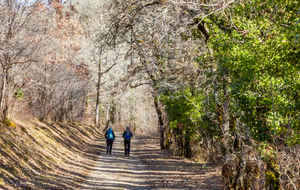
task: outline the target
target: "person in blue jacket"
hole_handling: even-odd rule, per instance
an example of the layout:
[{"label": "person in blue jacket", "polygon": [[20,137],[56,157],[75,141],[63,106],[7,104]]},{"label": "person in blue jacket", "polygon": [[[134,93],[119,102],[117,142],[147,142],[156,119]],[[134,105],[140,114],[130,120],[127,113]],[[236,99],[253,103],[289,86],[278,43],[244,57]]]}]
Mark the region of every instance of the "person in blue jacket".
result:
[{"label": "person in blue jacket", "polygon": [[126,155],[129,156],[130,150],[130,143],[132,136],[133,136],[131,131],[129,130],[129,126],[127,126],[126,129],[123,134],[124,141],[125,151],[125,157]]},{"label": "person in blue jacket", "polygon": [[105,136],[107,144],[106,154],[111,154],[113,143],[115,139],[115,135],[113,131],[111,125],[107,131],[106,130]]}]

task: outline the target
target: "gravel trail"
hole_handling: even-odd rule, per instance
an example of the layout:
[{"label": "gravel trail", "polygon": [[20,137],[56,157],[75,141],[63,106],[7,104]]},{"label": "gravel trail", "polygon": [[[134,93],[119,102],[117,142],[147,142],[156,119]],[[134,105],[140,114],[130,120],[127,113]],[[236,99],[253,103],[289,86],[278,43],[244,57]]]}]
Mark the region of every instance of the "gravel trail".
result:
[{"label": "gravel trail", "polygon": [[89,176],[83,186],[86,189],[108,189],[112,190],[127,189],[138,190],[147,189],[145,181],[146,177],[146,173],[145,166],[141,161],[138,155],[139,150],[137,150],[138,147],[134,145],[137,143],[137,139],[133,138],[131,144],[131,149],[130,156],[124,156],[124,145],[122,135],[122,133],[115,133],[116,137],[113,145],[112,154],[106,154],[105,143],[103,143],[103,149],[99,156],[97,163],[94,167],[90,172]]}]

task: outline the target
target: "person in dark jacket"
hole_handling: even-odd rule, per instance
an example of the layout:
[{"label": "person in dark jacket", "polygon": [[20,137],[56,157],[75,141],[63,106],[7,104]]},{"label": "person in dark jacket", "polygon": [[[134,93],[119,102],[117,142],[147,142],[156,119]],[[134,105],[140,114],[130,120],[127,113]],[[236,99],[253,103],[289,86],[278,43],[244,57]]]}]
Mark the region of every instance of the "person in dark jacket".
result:
[{"label": "person in dark jacket", "polygon": [[107,153],[111,154],[113,143],[115,139],[115,135],[113,131],[111,125],[107,131],[106,130],[105,136],[107,144],[106,154],[109,154]]},{"label": "person in dark jacket", "polygon": [[132,133],[129,129],[129,126],[127,126],[126,129],[123,134],[124,141],[125,151],[125,157],[126,155],[129,156],[130,150],[130,142],[132,137],[133,137]]}]

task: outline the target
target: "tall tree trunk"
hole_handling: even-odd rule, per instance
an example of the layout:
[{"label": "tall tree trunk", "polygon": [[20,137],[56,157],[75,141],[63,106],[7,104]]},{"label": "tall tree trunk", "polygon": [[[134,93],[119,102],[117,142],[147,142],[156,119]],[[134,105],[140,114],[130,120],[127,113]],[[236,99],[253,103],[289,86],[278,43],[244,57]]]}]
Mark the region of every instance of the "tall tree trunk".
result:
[{"label": "tall tree trunk", "polygon": [[[214,89],[214,96],[216,107],[216,109],[218,109],[219,103],[218,85],[217,74],[217,63],[213,62],[213,73],[215,76],[214,81],[213,79]],[[208,41],[210,37],[208,28],[205,26],[205,22],[203,21],[199,22],[199,20],[196,20],[195,24],[197,24],[197,27],[200,32],[204,35],[204,39],[207,46],[208,43]],[[213,57],[214,53],[212,48],[211,47],[207,47],[208,49],[209,54]]]},{"label": "tall tree trunk", "polygon": [[47,104],[46,106],[47,100],[47,90],[46,86],[48,81],[47,80],[47,63],[45,63],[44,73],[45,71],[44,79],[45,81],[43,87],[43,91],[41,93],[41,102],[42,110],[43,110],[41,114],[42,114],[40,118],[40,120],[44,121],[45,120],[47,116],[46,117],[47,113]]},{"label": "tall tree trunk", "polygon": [[225,151],[226,149],[226,154],[228,153],[229,149],[229,124],[230,120],[229,107],[229,95],[227,86],[226,77],[226,76],[223,77],[224,81],[224,85],[223,87],[224,97],[223,108],[222,125],[222,129],[224,141]]},{"label": "tall tree trunk", "polygon": [[[221,76],[224,82],[223,87],[224,97],[223,108],[222,121],[221,126],[224,143],[225,149],[225,155],[226,153],[227,155],[229,146],[228,147],[229,127],[229,119],[230,121],[229,112],[229,95],[227,87],[227,79],[226,72],[223,72],[225,73]],[[217,79],[217,64],[213,62],[213,73],[215,74],[214,83],[213,81],[214,87],[214,96],[216,107],[216,111],[218,111],[219,103],[218,82]],[[205,22],[203,21],[199,22],[197,19],[196,23],[199,31],[204,35],[205,39],[205,43],[207,44],[210,37],[208,28],[205,26]],[[209,47],[208,46],[208,50],[212,57],[213,55],[213,50]]]},{"label": "tall tree trunk", "polygon": [[110,106],[109,103],[106,109],[106,125],[105,129],[107,129],[109,126],[109,120],[110,122],[109,118]]},{"label": "tall tree trunk", "polygon": [[188,130],[190,129],[186,129],[186,136],[184,140],[184,156],[187,158],[192,158],[193,155],[192,154],[191,146],[190,137],[190,132]]},{"label": "tall tree trunk", "polygon": [[179,154],[180,156],[184,156],[184,149],[183,134],[183,128],[181,123],[178,130],[178,141],[179,139],[178,143],[179,149]]},{"label": "tall tree trunk", "polygon": [[84,103],[83,114],[82,118],[82,122],[85,122],[86,121],[86,117],[88,105],[89,98],[86,92],[86,90],[84,94],[86,95],[86,96],[84,100],[85,100]]},{"label": "tall tree trunk", "polygon": [[155,96],[154,101],[155,106],[158,117],[158,123],[160,135],[161,139],[160,140],[161,149],[165,149],[166,148],[164,144],[165,140],[164,135],[165,137],[164,132],[165,130],[163,121],[162,116],[162,112],[159,105],[159,101],[157,96]]},{"label": "tall tree trunk", "polygon": [[74,116],[73,111],[74,113],[74,106],[73,101],[74,95],[72,90],[71,93],[69,101],[68,100],[69,106],[68,104],[69,111],[68,109],[69,114],[69,118],[70,122],[74,122]]},{"label": "tall tree trunk", "polygon": [[214,164],[215,160],[214,155],[215,157],[214,152],[214,142],[212,137],[211,139],[211,143],[210,141],[211,145],[210,153],[211,157],[211,162],[213,162]]},{"label": "tall tree trunk", "polygon": [[4,121],[8,116],[8,105],[7,103],[8,99],[7,95],[8,81],[8,67],[6,67],[4,68],[5,74],[3,78],[2,88],[1,95],[0,110],[1,108],[1,120]]},{"label": "tall tree trunk", "polygon": [[101,127],[101,123],[99,121],[99,112],[100,96],[100,91],[101,75],[102,75],[101,72],[101,61],[99,57],[98,71],[98,75],[97,90],[96,105],[96,111],[95,126],[99,126],[99,128]]},{"label": "tall tree trunk", "polygon": [[223,112],[222,127],[224,140],[224,144],[227,152],[229,149],[228,140],[229,142],[229,105],[228,94],[227,89],[225,93],[224,91],[224,95],[227,100],[224,101],[223,106]]}]

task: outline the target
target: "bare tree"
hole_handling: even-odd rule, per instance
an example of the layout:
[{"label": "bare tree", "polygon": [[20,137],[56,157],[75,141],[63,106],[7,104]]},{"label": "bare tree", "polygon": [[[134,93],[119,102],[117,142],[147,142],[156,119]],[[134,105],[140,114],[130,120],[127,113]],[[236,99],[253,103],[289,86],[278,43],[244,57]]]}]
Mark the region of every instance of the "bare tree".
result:
[{"label": "bare tree", "polygon": [[1,17],[0,26],[1,30],[0,43],[0,63],[2,75],[1,86],[0,107],[2,120],[3,119],[7,118],[8,110],[8,100],[12,94],[8,94],[12,86],[10,75],[12,69],[18,65],[25,64],[34,63],[38,62],[36,58],[40,49],[40,45],[39,43],[42,39],[44,35],[42,33],[44,29],[43,24],[39,18],[40,14],[43,9],[43,4],[39,1],[31,1],[5,0],[0,2],[0,11]]},{"label": "bare tree", "polygon": [[[22,93],[22,102],[15,98],[11,102],[11,114],[20,115],[25,115],[23,110],[30,110],[26,114],[36,117],[43,120],[53,119],[59,121],[68,121],[81,120],[84,116],[90,78],[90,71],[87,64],[80,56],[80,46],[82,30],[77,19],[77,12],[71,7],[67,7],[58,1],[53,1],[49,4],[45,5],[41,4],[41,8],[37,15],[28,27],[36,26],[33,23],[38,23],[42,26],[42,30],[36,30],[32,27],[32,33],[24,33],[24,39],[29,34],[29,38],[36,36],[34,43],[36,48],[31,50],[31,54],[24,54],[27,59],[23,62],[27,64],[16,63],[11,70],[11,73],[14,77],[11,85],[15,86],[15,91]],[[19,109],[13,109],[14,105],[17,105]],[[31,10],[29,5],[28,10]],[[27,48],[31,47],[30,44]]]}]

